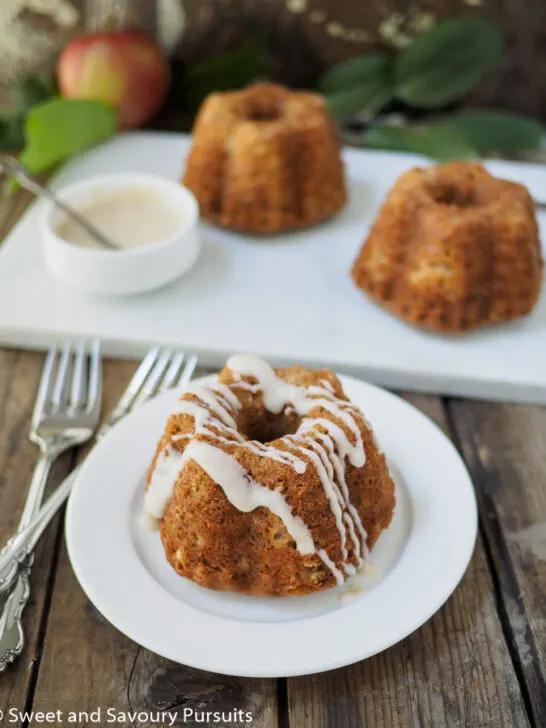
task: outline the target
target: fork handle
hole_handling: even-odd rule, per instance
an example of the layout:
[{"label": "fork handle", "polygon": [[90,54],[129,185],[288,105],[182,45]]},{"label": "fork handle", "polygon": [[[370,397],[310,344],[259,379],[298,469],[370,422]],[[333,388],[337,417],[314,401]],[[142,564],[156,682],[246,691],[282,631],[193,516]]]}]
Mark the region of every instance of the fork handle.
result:
[{"label": "fork handle", "polygon": [[[30,574],[34,558],[33,551],[42,534],[67,497],[77,474],[77,469],[56,489],[39,511],[32,523],[16,534],[12,541],[10,552],[0,553],[0,592],[10,591],[0,615],[0,674],[19,657],[24,647],[25,639],[21,618],[30,595]],[[4,581],[6,574],[1,570],[1,565],[6,566],[13,575],[10,582]]]},{"label": "fork handle", "polygon": [[5,590],[6,586],[15,579],[17,564],[12,562],[11,568],[6,567],[5,557],[10,554],[19,533],[31,524],[42,503],[44,491],[46,486],[50,470],[56,456],[54,450],[44,449],[35,467],[29,488],[22,515],[19,522],[16,536],[12,537],[0,551],[0,562],[4,562],[4,568],[0,567],[0,592]]},{"label": "fork handle", "polygon": [[58,455],[57,448],[49,447],[43,449],[40,457],[35,467],[29,488],[22,515],[19,522],[18,531],[22,530],[31,523],[42,503],[44,493],[50,471],[54,461]]},{"label": "fork handle", "polygon": [[[27,538],[28,543],[25,543],[24,556],[12,561],[7,573],[0,573],[0,584],[5,585],[15,582],[14,588],[4,604],[0,614],[0,673],[22,653],[25,640],[22,625],[22,614],[30,595],[30,577],[33,561],[32,550],[39,537],[31,529],[30,534],[35,538]],[[43,445],[42,452],[34,471],[24,509],[19,523],[18,534],[14,537],[13,542],[17,542],[33,520],[40,508],[49,473],[52,465],[59,453],[59,449],[55,445],[49,446]],[[8,544],[0,553],[0,561],[8,555],[5,551],[10,550]]]},{"label": "fork handle", "polygon": [[30,524],[16,534],[5,546],[0,552],[0,593],[7,591],[12,584],[16,575],[18,567],[32,552],[47,527],[54,516],[59,510],[68,496],[79,471],[79,465],[53,492],[38,511]]}]

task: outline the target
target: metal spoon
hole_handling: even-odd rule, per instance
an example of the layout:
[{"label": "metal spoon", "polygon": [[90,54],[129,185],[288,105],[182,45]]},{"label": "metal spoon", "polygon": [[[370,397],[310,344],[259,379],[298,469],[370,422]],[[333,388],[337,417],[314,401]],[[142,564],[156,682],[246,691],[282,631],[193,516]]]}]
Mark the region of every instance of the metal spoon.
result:
[{"label": "metal spoon", "polygon": [[90,234],[98,244],[109,250],[120,250],[121,246],[117,244],[106,236],[91,223],[87,218],[76,211],[73,207],[62,200],[50,190],[44,187],[29,173],[24,168],[15,158],[9,155],[3,154],[0,157],[0,172],[13,177],[20,183],[22,187],[38,197],[46,199],[50,201]]}]

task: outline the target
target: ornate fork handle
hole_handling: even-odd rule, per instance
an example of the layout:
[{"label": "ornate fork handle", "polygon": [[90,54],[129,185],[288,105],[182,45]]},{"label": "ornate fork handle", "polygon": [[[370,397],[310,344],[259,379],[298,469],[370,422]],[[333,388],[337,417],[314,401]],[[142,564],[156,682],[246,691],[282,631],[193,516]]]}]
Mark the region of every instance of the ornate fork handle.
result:
[{"label": "ornate fork handle", "polygon": [[[0,614],[0,674],[20,655],[24,646],[24,634],[21,621],[23,612],[30,595],[29,579],[34,558],[33,551],[41,536],[54,516],[59,510],[69,494],[80,469],[79,465],[55,490],[42,507],[38,510],[37,505],[40,501],[36,500],[33,514],[34,518],[29,515],[30,523],[19,531],[0,552],[0,594],[12,588]],[[44,481],[41,487],[43,492],[51,464],[47,467],[39,468]],[[112,424],[105,424],[95,438],[99,440],[111,428]],[[33,481],[37,496],[42,496],[38,492],[40,486]],[[52,462],[56,457],[50,457]]]},{"label": "ornate fork handle", "polygon": [[56,345],[51,346],[45,358],[29,428],[29,439],[40,448],[40,456],[34,470],[17,533],[10,543],[0,553],[0,594],[5,593],[0,613],[0,672],[21,653],[25,642],[22,621],[22,614],[30,593],[29,578],[34,559],[32,552],[49,519],[35,520],[41,506],[51,466],[60,454],[91,439],[100,421],[102,378],[100,344],[98,340],[87,342],[81,338],[77,343],[65,341],[61,348]]},{"label": "ornate fork handle", "polygon": [[[78,465],[54,491],[42,507],[34,509],[28,523],[23,528],[20,524],[20,530],[12,537],[8,541],[0,551],[0,595],[8,590],[13,584],[20,566],[33,551],[41,536],[54,516],[67,498],[78,475],[81,465]],[[95,436],[95,441],[99,442],[122,416],[118,412],[119,406],[106,423],[101,426]],[[49,470],[44,475],[45,479],[37,503],[41,502],[43,491]],[[0,638],[4,621],[0,620]],[[0,674],[2,669],[0,665]]]},{"label": "ornate fork handle", "polygon": [[[0,552],[0,595],[13,587],[0,614],[0,674],[20,656],[24,646],[24,634],[21,621],[23,612],[30,595],[30,586],[29,581],[34,558],[33,551],[45,529],[69,495],[80,468],[79,466],[60,484],[42,507],[38,511],[38,506],[41,500],[51,465],[59,453],[59,448],[50,457],[50,462],[37,465],[30,490],[34,492],[33,507],[25,508],[27,522]],[[107,433],[122,415],[116,410],[108,421],[100,428],[95,437],[97,442]]]},{"label": "ornate fork handle", "polygon": [[[56,452],[51,451],[47,451],[42,453],[36,465],[29,490],[29,495],[27,498],[22,516],[19,525],[18,532],[26,527],[31,521],[41,501],[51,467],[56,457]],[[17,573],[17,567],[20,562],[18,559],[8,571],[0,566],[0,592],[7,588],[13,581]],[[17,540],[17,533],[4,547],[0,553],[0,564],[3,556],[12,549]]]},{"label": "ornate fork handle", "polygon": [[[21,564],[32,554],[32,547],[28,545],[21,546],[19,541],[15,538],[10,540],[6,545],[5,556],[0,556],[0,567],[6,560],[6,565],[0,573],[0,594],[5,592],[13,585]],[[22,534],[25,538],[25,541],[30,542],[32,535],[30,529]]]},{"label": "ornate fork handle", "polygon": [[11,539],[0,553],[0,593],[5,592],[14,583],[14,578],[11,574],[13,569],[17,569],[18,565],[23,563],[28,555],[33,551],[41,536],[54,516],[58,511],[68,496],[79,471],[79,466],[58,486],[38,512],[34,520]]},{"label": "ornate fork handle", "polygon": [[[26,528],[33,520],[41,504],[50,471],[53,464],[59,453],[65,447],[60,447],[58,443],[52,443],[48,449],[44,449],[35,467],[28,494],[18,528],[18,533],[10,539],[0,551],[0,594],[7,589],[16,577],[18,564],[23,560],[19,559],[9,567],[4,563],[5,555],[12,552],[17,542],[18,534]],[[0,623],[0,634],[2,625]]]},{"label": "ornate fork handle", "polygon": [[[19,568],[19,575],[10,583],[15,584],[8,596],[0,616],[0,673],[17,658],[23,648],[24,636],[21,624],[21,614],[29,595],[28,583],[33,549],[50,521],[60,508],[69,494],[80,468],[76,468],[53,492],[43,506],[38,510],[38,502],[28,525],[21,529],[0,554],[0,594],[8,588],[11,571]],[[138,368],[110,418],[95,434],[96,441],[100,440],[116,422],[132,410],[158,393],[188,385],[197,364],[197,356],[185,357],[184,353],[155,348],[150,350]],[[86,421],[81,423],[81,440],[77,444],[81,444],[90,438],[97,424],[100,405],[100,352],[97,345],[93,351],[95,358],[91,363]],[[44,387],[41,399],[44,400],[49,391],[49,380]],[[41,385],[37,402],[40,402]],[[72,394],[76,388],[73,381]],[[56,357],[54,348],[51,357]],[[88,421],[96,418],[96,423]],[[74,370],[81,370],[75,365]]]},{"label": "ornate fork handle", "polygon": [[16,534],[0,552],[0,594],[10,591],[0,613],[0,674],[19,656],[24,645],[24,635],[21,622],[22,614],[30,595],[30,576],[34,558],[34,550],[43,533],[68,496],[79,469],[79,466],[59,485],[38,512],[30,524]]},{"label": "ornate fork handle", "polygon": [[[4,591],[15,579],[15,586],[5,602],[0,617],[0,671],[19,656],[23,649],[25,640],[21,622],[21,617],[30,595],[30,574],[35,557],[31,556],[31,539],[24,548],[15,550],[16,559],[12,560],[0,583],[0,591]],[[63,448],[56,442],[44,449],[35,469],[21,521],[20,526],[24,528],[31,522],[41,502],[43,494],[51,467],[62,450],[69,446],[70,442],[65,442]],[[17,544],[19,535],[17,533],[13,540],[12,549]],[[2,558],[7,557],[8,553],[2,553]]]},{"label": "ornate fork handle", "polygon": [[[2,637],[0,655],[0,674],[20,655],[24,641],[24,635],[21,625],[21,619],[24,607],[30,597],[30,587],[29,578],[33,556],[19,567],[19,575],[26,575],[26,579],[18,578],[5,603],[0,619],[0,631],[2,631]],[[6,630],[8,618],[13,627]]]},{"label": "ornate fork handle", "polygon": [[[8,590],[13,584],[20,566],[33,551],[41,536],[54,516],[68,497],[81,466],[79,464],[54,491],[43,506],[39,508],[35,505],[32,511],[29,511],[29,518],[23,527],[23,517],[18,532],[8,540],[0,552],[0,595]],[[102,425],[95,436],[95,441],[99,442],[120,418],[114,412],[108,422]],[[44,481],[41,486],[36,485],[36,494],[35,504],[41,503],[43,492],[51,464],[43,474]],[[0,620],[0,638],[4,621]],[[34,480],[30,490],[34,488]],[[38,487],[42,488],[39,492]]]}]

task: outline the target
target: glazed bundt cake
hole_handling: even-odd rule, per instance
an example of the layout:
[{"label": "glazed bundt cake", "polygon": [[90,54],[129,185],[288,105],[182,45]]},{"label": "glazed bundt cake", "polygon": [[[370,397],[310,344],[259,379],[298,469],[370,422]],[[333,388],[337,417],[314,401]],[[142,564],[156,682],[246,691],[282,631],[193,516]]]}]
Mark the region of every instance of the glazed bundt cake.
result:
[{"label": "glazed bundt cake", "polygon": [[202,105],[194,125],[192,146],[187,160],[183,182],[197,197],[203,217],[220,226],[250,233],[267,234],[314,225],[337,213],[344,204],[347,196],[340,147],[330,115],[322,98],[312,93],[293,91],[277,85],[261,83],[239,92],[217,93],[209,95]]},{"label": "glazed bundt cake", "polygon": [[275,370],[259,358],[243,355],[231,357],[215,383],[194,385],[187,390],[167,424],[149,472],[145,503],[147,513],[160,520],[160,532],[167,559],[179,574],[207,588],[259,595],[286,596],[310,593],[340,584],[357,572],[382,530],[390,524],[395,501],[394,488],[387,464],[362,413],[347,400],[337,376],[329,370],[312,370],[297,366]]},{"label": "glazed bundt cake", "polygon": [[352,278],[372,299],[412,324],[440,332],[459,332],[524,316],[532,310],[539,297],[542,279],[542,259],[534,203],[527,190],[520,184],[495,178],[481,164],[470,162],[454,162],[429,168],[414,168],[400,177],[387,197],[352,269]]}]

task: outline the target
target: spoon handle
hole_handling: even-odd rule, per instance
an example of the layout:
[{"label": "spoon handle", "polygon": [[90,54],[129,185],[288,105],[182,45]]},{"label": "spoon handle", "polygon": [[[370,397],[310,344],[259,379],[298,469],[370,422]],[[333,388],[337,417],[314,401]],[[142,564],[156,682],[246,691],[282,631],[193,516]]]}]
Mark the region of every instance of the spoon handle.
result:
[{"label": "spoon handle", "polygon": [[110,250],[118,250],[119,247],[94,226],[86,217],[82,215],[47,188],[42,186],[15,158],[9,155],[3,154],[0,159],[0,171],[15,177],[18,180],[22,187],[36,196],[47,199],[60,209],[84,229],[101,245]]}]

